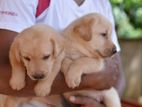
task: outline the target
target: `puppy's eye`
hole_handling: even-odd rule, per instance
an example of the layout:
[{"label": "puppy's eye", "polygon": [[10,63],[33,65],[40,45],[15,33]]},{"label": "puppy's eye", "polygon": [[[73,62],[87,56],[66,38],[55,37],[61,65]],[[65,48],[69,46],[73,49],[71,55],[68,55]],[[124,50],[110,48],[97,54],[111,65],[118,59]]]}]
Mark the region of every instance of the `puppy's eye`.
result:
[{"label": "puppy's eye", "polygon": [[107,36],[107,33],[101,33],[102,36],[105,37]]},{"label": "puppy's eye", "polygon": [[43,57],[43,60],[45,60],[49,58],[50,56],[51,55],[47,55]]},{"label": "puppy's eye", "polygon": [[28,57],[24,57],[25,60],[30,61],[30,58]]}]

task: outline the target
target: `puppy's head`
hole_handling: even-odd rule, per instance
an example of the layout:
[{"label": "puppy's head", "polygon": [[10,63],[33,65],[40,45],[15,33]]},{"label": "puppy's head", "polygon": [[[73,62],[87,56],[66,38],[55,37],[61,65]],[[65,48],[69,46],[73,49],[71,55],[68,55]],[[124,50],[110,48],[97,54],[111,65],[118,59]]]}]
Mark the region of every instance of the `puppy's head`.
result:
[{"label": "puppy's head", "polygon": [[[41,25],[35,25],[37,26],[32,26],[32,27],[25,30],[19,34],[13,43],[11,47],[10,57],[11,63],[13,63],[15,64],[12,64],[12,68],[17,69],[14,67],[21,67],[21,68],[26,70],[28,75],[31,79],[36,80],[43,79],[47,77],[49,73],[51,73],[54,62],[62,50],[63,47],[61,41],[62,41],[57,32],[56,32],[51,28],[49,26]],[[16,66],[20,64],[22,66]]]},{"label": "puppy's head", "polygon": [[73,23],[72,32],[72,36],[74,36],[81,44],[91,55],[91,56],[96,57],[106,57],[110,56],[116,52],[116,49],[114,44],[111,39],[112,28],[111,24],[105,17],[101,15],[96,13],[92,13],[82,17]]}]

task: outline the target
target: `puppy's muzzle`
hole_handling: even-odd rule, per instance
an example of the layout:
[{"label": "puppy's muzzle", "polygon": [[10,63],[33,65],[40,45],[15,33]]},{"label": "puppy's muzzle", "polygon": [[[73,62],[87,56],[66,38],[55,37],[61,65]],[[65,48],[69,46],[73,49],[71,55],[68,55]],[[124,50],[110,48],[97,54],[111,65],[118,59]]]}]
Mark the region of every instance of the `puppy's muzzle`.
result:
[{"label": "puppy's muzzle", "polygon": [[112,47],[107,49],[106,49],[101,53],[100,54],[105,58],[106,57],[110,57],[114,55],[117,51],[115,46]]},{"label": "puppy's muzzle", "polygon": [[43,74],[35,74],[31,76],[36,80],[39,80],[44,79],[45,75]]}]

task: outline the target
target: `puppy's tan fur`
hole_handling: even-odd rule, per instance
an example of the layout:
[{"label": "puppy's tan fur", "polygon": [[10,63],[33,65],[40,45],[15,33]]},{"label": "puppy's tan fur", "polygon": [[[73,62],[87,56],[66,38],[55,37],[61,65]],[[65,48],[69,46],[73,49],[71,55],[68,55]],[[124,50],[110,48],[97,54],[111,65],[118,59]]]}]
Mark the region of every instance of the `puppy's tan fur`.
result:
[{"label": "puppy's tan fur", "polygon": [[[69,87],[74,88],[80,85],[82,75],[85,74],[101,71],[104,67],[104,58],[112,56],[116,51],[115,46],[112,41],[111,38],[111,34],[112,30],[111,23],[104,17],[99,14],[95,13],[93,13],[82,17],[75,21],[71,24],[64,30],[62,34],[64,37],[66,41],[65,42],[65,50],[66,56],[64,60],[63,59],[62,70],[60,70],[64,73],[65,79]],[[101,91],[93,91],[95,90],[89,91],[81,91],[70,93],[66,93],[65,96],[68,97],[75,94],[79,94],[91,97],[100,101],[102,98],[107,107],[121,107],[118,95],[115,89],[111,88],[112,89]]]},{"label": "puppy's tan fur", "polygon": [[4,95],[0,94],[0,107],[27,107],[32,105],[33,106],[40,107],[44,107],[48,105],[51,105],[57,107],[63,107],[61,103],[60,102],[62,101],[60,97],[61,96],[57,96],[41,97],[16,97]]},{"label": "puppy's tan fur", "polygon": [[18,90],[22,89],[25,85],[25,79],[26,73],[32,80],[36,80],[34,79],[37,78],[38,82],[35,87],[35,92],[37,96],[45,96],[49,94],[50,93],[50,89],[54,79],[59,71],[60,71],[61,63],[64,57],[64,45],[63,38],[52,28],[46,25],[35,25],[31,27],[26,29],[19,34],[15,39],[11,46],[10,51],[9,57],[12,68],[12,75],[10,81],[10,85],[14,90]]}]

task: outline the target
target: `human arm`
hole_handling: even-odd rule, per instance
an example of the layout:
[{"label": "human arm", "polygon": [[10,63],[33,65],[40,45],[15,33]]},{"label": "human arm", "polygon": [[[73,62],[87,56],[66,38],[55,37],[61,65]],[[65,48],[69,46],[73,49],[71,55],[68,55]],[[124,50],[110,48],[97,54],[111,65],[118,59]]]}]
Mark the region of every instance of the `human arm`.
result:
[{"label": "human arm", "polygon": [[[121,60],[119,54],[117,54],[117,57],[113,57],[112,59],[108,59],[105,61],[109,61],[106,63],[112,63],[110,64],[115,65],[115,69],[114,72],[119,72],[118,75],[118,79],[115,85],[114,86],[116,89],[120,97],[120,100],[122,96],[124,91],[125,86],[125,82],[124,73],[122,67]],[[70,98],[70,102],[74,103],[75,104],[81,105],[81,107],[106,107],[105,104],[99,102],[91,98],[83,96],[71,96]],[[107,65],[105,66],[109,66],[111,65]],[[103,71],[104,72],[107,70]],[[111,75],[110,76],[111,78]]]},{"label": "human arm", "polygon": [[[35,96],[33,89],[34,86],[36,82],[32,81],[27,77],[26,83],[27,83],[25,88],[20,91],[13,91],[10,87],[8,81],[9,83],[10,73],[10,65],[8,59],[8,54],[9,48],[14,38],[15,37],[16,37],[18,33],[16,32],[11,31],[7,30],[2,30],[1,28],[0,33],[0,38],[1,36],[0,43],[0,93],[11,95],[20,96]],[[118,73],[120,72],[113,72],[113,70],[109,70],[108,72],[101,73],[101,72],[99,73],[88,75],[83,76],[82,82],[78,88],[76,88],[77,90],[80,89],[91,89],[89,88],[97,89],[101,89],[108,88],[113,85],[114,85],[118,77]],[[69,89],[66,84],[64,80],[64,78],[62,74],[60,72],[59,74],[55,80],[52,87],[52,91],[51,94],[59,94],[65,92],[70,91],[73,89]],[[113,69],[116,67],[109,64],[108,69]],[[108,75],[112,75],[111,77]],[[93,85],[96,84],[98,85]],[[111,63],[113,63],[112,61]]]}]

